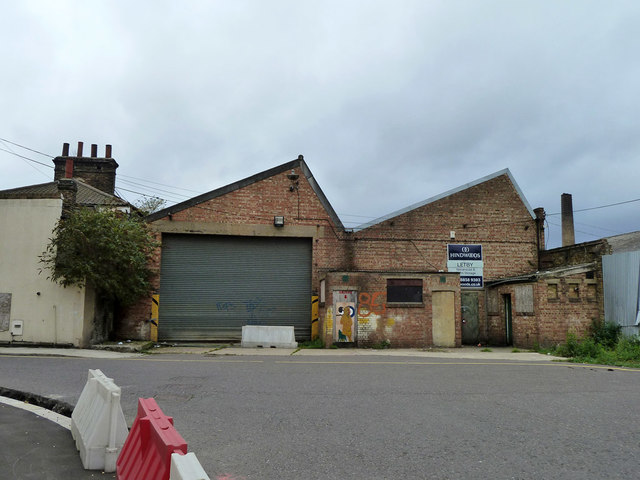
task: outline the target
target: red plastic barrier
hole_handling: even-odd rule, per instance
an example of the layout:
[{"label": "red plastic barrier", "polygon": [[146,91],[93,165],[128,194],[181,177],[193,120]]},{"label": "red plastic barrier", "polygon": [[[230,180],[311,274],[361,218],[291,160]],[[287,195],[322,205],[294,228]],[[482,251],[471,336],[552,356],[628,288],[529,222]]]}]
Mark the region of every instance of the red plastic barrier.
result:
[{"label": "red plastic barrier", "polygon": [[164,415],[153,398],[145,399],[139,397],[138,408],[138,413],[116,463],[117,480],[170,480],[171,453],[187,454],[187,444],[180,434],[176,431],[173,425],[173,418]]}]

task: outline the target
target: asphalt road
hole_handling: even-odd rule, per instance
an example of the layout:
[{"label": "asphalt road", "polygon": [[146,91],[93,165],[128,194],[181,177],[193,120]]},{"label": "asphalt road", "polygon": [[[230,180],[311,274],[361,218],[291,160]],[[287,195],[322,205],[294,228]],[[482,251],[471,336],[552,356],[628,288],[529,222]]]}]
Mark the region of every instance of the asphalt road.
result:
[{"label": "asphalt road", "polygon": [[478,479],[552,479],[637,478],[640,440],[640,371],[549,363],[458,361],[453,360],[387,357],[207,357],[196,355],[154,355],[140,359],[86,359],[0,356],[0,385],[76,403],[85,382],[88,368],[99,368],[122,388],[122,406],[129,425],[134,421],[138,397],[154,397],[167,416],[173,416],[177,428],[212,479],[390,479],[395,478]]}]

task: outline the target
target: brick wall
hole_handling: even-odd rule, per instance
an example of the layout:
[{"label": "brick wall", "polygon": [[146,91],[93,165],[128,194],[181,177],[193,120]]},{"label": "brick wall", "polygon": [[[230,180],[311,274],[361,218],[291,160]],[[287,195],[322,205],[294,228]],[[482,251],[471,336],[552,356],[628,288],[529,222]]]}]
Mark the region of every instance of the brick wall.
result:
[{"label": "brick wall", "polygon": [[[483,248],[485,281],[530,272],[537,270],[537,225],[506,174],[435,201],[358,232],[346,232],[336,224],[300,168],[294,168],[299,177],[295,189],[286,172],[280,171],[238,188],[231,188],[218,196],[171,210],[171,215],[156,216],[152,224],[161,239],[163,233],[213,234],[254,235],[287,235],[312,237],[312,293],[318,293],[321,278],[332,282],[327,291],[339,284],[332,272],[341,271],[354,272],[358,294],[385,292],[388,275],[395,272],[404,277],[414,272],[424,279],[424,306],[385,306],[384,315],[377,318],[364,316],[358,323],[359,344],[370,345],[389,339],[394,346],[431,346],[433,337],[431,311],[432,292],[441,289],[454,291],[456,308],[455,343],[461,345],[459,275],[447,273],[447,244],[481,244]],[[120,337],[147,339],[151,300],[145,299],[123,314],[117,332]],[[490,339],[500,337],[500,326],[487,317],[482,300],[479,313],[481,334]],[[319,307],[320,330],[330,344],[326,320],[333,301],[329,294],[325,304]],[[285,227],[279,229],[273,226],[274,215],[285,216]],[[159,273],[162,252],[159,248],[154,263],[155,270]],[[455,231],[455,240],[450,239],[450,231]]]},{"label": "brick wall", "polygon": [[[507,175],[500,176],[392,218],[354,234],[354,267],[363,270],[401,269],[406,270],[447,270],[447,244],[482,244],[484,261],[484,276],[486,281],[536,271],[538,263],[536,222],[523,203]],[[451,231],[455,232],[455,239],[450,238]]]},{"label": "brick wall", "polygon": [[[291,191],[292,182],[287,176],[288,170],[217,197],[156,219],[150,224],[157,232],[157,238],[161,243],[163,232],[191,234],[213,234],[206,229],[206,225],[229,228],[233,235],[289,236],[312,236],[312,290],[317,290],[319,282],[319,273],[342,267],[346,264],[344,252],[341,247],[344,232],[334,223],[300,168],[295,168],[298,175],[297,188]],[[118,338],[149,339],[148,321],[150,317],[151,299],[143,299],[137,304],[122,312],[115,333]],[[152,267],[157,273],[154,286],[159,290],[160,282],[161,248],[157,248]],[[285,226],[281,228],[273,226],[274,216],[285,216]],[[233,231],[234,226],[241,226],[243,230]],[[301,234],[300,227],[307,227]],[[163,302],[160,297],[160,309]]]},{"label": "brick wall", "polygon": [[[488,290],[488,322],[489,328],[488,343],[502,346],[506,342],[505,295],[510,297],[512,309],[513,346],[530,349],[536,345],[549,346],[565,342],[569,332],[581,337],[586,335],[593,320],[600,318],[600,295],[598,281],[586,272],[561,276],[545,275],[533,282],[518,284],[504,284]],[[523,308],[519,288],[526,288],[531,290],[533,308]]]},{"label": "brick wall", "polygon": [[[391,347],[433,347],[433,317],[432,300],[433,292],[444,291],[452,292],[454,296],[454,344],[459,347],[461,343],[460,299],[459,274],[424,272],[332,272],[326,275],[326,304],[321,306],[320,329],[325,344],[330,345],[339,339],[334,339],[335,329],[341,320],[336,308],[336,302],[340,301],[340,294],[347,291],[356,291],[356,342],[358,346],[364,347],[381,346],[388,342]],[[396,304],[387,302],[387,278],[409,278],[422,280],[422,303],[410,304]]]}]

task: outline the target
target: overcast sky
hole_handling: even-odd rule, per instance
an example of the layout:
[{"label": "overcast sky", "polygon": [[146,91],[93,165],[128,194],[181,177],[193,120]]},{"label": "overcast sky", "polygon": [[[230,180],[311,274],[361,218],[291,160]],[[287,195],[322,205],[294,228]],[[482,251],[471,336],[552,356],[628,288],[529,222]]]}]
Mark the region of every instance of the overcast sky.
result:
[{"label": "overcast sky", "polygon": [[[0,138],[56,157],[64,144],[84,141],[86,155],[90,144],[113,145],[113,156],[119,162],[117,189],[130,202],[139,196],[129,191],[159,195],[172,203],[214,189],[294,159],[301,153],[344,225],[350,228],[508,167],[533,208],[543,206],[549,214],[559,214],[561,193],[571,193],[576,211],[627,201],[622,205],[575,213],[577,242],[640,230],[640,200],[640,179],[640,1],[522,1],[406,0],[318,1],[238,0],[218,1],[28,0],[4,3],[0,23],[0,50],[3,59],[0,80]],[[0,190],[50,181],[54,171],[4,150],[52,165],[47,157],[0,140]],[[548,215],[548,247],[560,244],[559,215]]]}]

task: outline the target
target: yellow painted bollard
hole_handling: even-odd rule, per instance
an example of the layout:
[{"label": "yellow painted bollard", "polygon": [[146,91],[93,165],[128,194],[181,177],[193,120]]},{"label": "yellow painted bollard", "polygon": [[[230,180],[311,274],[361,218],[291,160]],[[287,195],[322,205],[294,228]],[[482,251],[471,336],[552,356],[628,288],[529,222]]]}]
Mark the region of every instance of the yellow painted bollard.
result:
[{"label": "yellow painted bollard", "polygon": [[152,297],[151,316],[150,341],[157,342],[158,340],[158,332],[159,310],[159,294],[153,294]]},{"label": "yellow painted bollard", "polygon": [[311,314],[312,318],[311,323],[311,340],[316,340],[319,336],[319,300],[318,296],[313,295],[312,298]]}]

